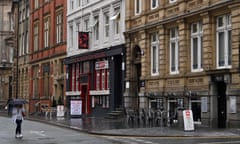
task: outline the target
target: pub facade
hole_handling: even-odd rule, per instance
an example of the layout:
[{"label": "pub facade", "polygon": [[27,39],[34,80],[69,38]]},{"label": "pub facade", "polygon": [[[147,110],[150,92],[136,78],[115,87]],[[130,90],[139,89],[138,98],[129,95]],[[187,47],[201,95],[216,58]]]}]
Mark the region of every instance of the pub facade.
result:
[{"label": "pub facade", "polygon": [[81,106],[76,109],[81,109],[81,114],[97,116],[101,116],[119,107],[123,107],[123,90],[125,65],[125,49],[123,31],[125,27],[124,19],[125,11],[125,2],[118,0],[113,2],[111,1],[80,1],[78,2],[69,0],[68,3],[68,14],[67,18],[68,28],[68,35],[67,56],[64,61],[67,71],[66,80],[66,102],[69,109],[73,111],[71,101],[76,100],[81,100]]}]

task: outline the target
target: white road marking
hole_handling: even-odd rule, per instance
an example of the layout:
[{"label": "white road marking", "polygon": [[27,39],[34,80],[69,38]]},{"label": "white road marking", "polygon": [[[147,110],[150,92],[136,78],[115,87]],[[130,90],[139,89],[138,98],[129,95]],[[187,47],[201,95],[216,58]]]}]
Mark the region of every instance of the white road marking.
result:
[{"label": "white road marking", "polygon": [[198,143],[201,144],[239,144],[240,142],[240,141],[230,141],[226,142],[212,142],[202,143]]},{"label": "white road marking", "polygon": [[32,131],[32,130],[28,133],[33,134],[34,134],[44,137],[48,136],[44,134],[44,131]]}]

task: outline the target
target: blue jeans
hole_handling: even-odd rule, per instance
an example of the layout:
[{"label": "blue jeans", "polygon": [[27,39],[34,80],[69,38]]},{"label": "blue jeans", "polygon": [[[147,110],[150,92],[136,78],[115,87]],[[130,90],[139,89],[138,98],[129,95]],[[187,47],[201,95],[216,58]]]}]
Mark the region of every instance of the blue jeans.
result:
[{"label": "blue jeans", "polygon": [[19,134],[21,134],[21,128],[22,120],[16,119],[16,125],[17,123],[16,131],[16,135]]}]

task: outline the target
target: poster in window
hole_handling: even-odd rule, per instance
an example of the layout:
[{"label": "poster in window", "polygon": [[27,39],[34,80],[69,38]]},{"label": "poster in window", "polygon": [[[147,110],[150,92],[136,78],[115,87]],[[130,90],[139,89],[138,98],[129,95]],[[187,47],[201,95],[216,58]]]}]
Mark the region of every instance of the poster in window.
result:
[{"label": "poster in window", "polygon": [[237,111],[237,107],[236,102],[237,104],[236,100],[236,96],[231,96],[230,99],[230,113],[236,113]]},{"label": "poster in window", "polygon": [[87,32],[79,32],[78,35],[78,48],[81,49],[88,49],[89,45],[88,42],[89,44],[89,33]]},{"label": "poster in window", "polygon": [[204,112],[208,112],[208,103],[207,105],[208,102],[207,97],[202,97],[201,100],[201,111]]},{"label": "poster in window", "polygon": [[71,100],[70,103],[70,112],[71,116],[81,116],[82,114],[82,100]]}]

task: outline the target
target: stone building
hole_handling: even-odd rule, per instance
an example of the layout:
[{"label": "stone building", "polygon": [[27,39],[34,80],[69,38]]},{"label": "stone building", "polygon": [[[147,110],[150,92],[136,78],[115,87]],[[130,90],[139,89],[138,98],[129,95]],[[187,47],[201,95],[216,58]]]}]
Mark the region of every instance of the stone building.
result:
[{"label": "stone building", "polygon": [[[29,100],[30,112],[39,111],[40,106],[43,105],[52,106],[53,103],[59,99],[63,101],[65,88],[64,86],[65,70],[64,66],[63,61],[66,55],[66,19],[67,1],[53,0],[31,0],[30,5],[30,14],[29,18],[30,22],[29,39],[30,43],[29,44],[29,82]],[[27,71],[20,71],[24,73]]]},{"label": "stone building", "polygon": [[3,0],[1,1],[0,2],[0,104],[1,106],[5,105],[8,99],[12,98],[12,84],[13,80],[12,75],[12,71],[14,59],[14,51],[16,47],[16,40],[14,36],[15,33],[13,21],[16,15],[14,9],[15,9],[15,5],[12,0]]},{"label": "stone building", "polygon": [[[112,1],[91,0],[87,1],[83,0],[68,0],[68,7],[67,26],[68,32],[67,55],[65,62],[67,69],[67,82],[66,84],[67,88],[66,92],[68,109],[69,107],[70,109],[72,101],[76,100],[81,101],[81,105],[76,109],[82,109],[77,114],[79,115],[80,113],[89,115],[90,114],[96,116],[102,116],[107,113],[123,106],[123,96],[124,72],[125,49],[123,32],[125,29],[125,1],[118,0]],[[75,111],[71,111],[71,115],[76,115]]]},{"label": "stone building", "polygon": [[[18,46],[17,57],[15,58],[15,62],[17,66],[18,75],[13,75],[15,78],[14,84],[17,84],[15,88],[16,88],[14,92],[13,93],[14,97],[21,98],[28,100],[29,100],[29,73],[30,75],[29,66],[29,29],[30,31],[29,22],[30,6],[29,0],[19,0],[17,4],[18,15],[17,24],[17,30],[18,28],[17,35],[16,35],[18,40],[17,41],[18,43],[17,48]],[[28,112],[28,107],[26,107],[26,108]]]},{"label": "stone building", "polygon": [[125,108],[136,107],[134,108],[158,109],[162,110],[166,116],[167,122],[171,123],[175,119],[182,120],[182,109],[192,109],[194,120],[202,124],[220,128],[231,127],[239,127],[240,108],[239,104],[240,100],[240,79],[239,74],[240,62],[239,58],[240,38],[240,2],[233,0],[154,0],[147,1],[136,0],[126,1],[126,31],[125,35],[126,39],[126,90],[124,94],[125,104]]}]

